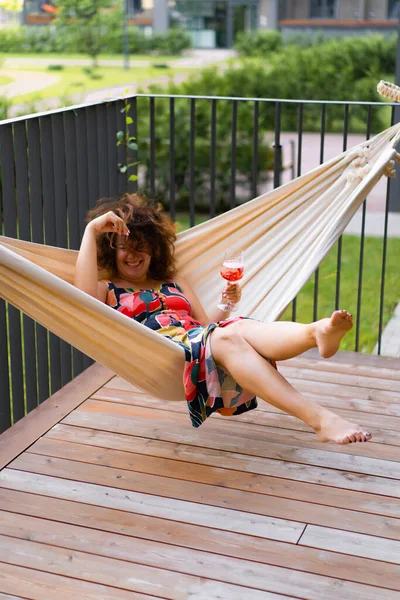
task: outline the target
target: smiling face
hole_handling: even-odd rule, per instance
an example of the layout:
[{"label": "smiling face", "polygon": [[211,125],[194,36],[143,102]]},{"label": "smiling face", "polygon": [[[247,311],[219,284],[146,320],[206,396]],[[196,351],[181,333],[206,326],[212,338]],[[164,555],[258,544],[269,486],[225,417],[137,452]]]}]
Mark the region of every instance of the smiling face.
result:
[{"label": "smiling face", "polygon": [[118,236],[116,248],[116,265],[119,277],[124,280],[137,284],[146,282],[148,278],[148,274],[151,260],[151,255],[147,248],[137,247],[130,243],[127,243],[126,239],[122,236]]}]

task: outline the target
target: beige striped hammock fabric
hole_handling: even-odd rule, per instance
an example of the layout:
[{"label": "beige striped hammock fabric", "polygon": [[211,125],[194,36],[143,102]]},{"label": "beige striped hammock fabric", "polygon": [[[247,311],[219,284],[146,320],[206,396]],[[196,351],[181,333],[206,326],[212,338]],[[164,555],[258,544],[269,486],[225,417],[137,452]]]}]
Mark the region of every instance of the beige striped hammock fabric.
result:
[{"label": "beige striped hammock fabric", "polygon": [[[222,288],[219,267],[225,248],[233,246],[244,249],[246,265],[242,299],[239,309],[240,314],[271,322],[278,318],[309,278],[343,231],[372,188],[383,175],[393,175],[394,160],[400,157],[394,149],[400,138],[400,123],[321,165],[303,176],[207,222],[178,235],[176,250],[179,271],[192,285],[207,310],[216,305]],[[0,236],[0,296],[60,337],[122,377],[159,398],[183,401],[184,395],[182,380],[185,354],[179,346],[75,288],[72,284],[77,252],[12,239]]]}]

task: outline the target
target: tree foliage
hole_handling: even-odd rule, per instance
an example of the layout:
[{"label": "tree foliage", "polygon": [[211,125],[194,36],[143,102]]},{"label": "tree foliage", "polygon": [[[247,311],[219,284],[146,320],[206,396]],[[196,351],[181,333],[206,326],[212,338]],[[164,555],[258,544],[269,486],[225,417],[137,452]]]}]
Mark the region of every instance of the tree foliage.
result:
[{"label": "tree foliage", "polygon": [[9,12],[21,12],[23,7],[23,0],[0,0],[0,8],[1,8]]},{"label": "tree foliage", "polygon": [[95,66],[97,57],[103,47],[103,43],[107,32],[103,24],[105,10],[116,10],[116,6],[111,4],[110,0],[57,0],[57,5],[59,9],[55,20],[55,24],[61,34],[68,38],[68,34],[72,35],[77,39],[79,46],[77,50],[81,52],[89,54],[92,58]]}]

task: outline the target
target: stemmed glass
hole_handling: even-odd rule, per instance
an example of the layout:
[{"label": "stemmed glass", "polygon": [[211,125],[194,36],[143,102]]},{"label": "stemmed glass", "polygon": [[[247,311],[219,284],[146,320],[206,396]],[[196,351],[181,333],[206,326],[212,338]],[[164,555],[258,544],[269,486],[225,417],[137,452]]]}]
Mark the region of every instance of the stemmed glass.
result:
[{"label": "stemmed glass", "polygon": [[[220,273],[223,278],[228,281],[228,284],[238,281],[243,278],[244,268],[244,255],[243,251],[233,250],[227,250],[224,254],[224,258],[221,266]],[[235,311],[237,306],[233,303],[228,301],[227,302],[218,304],[218,309],[225,311]]]}]

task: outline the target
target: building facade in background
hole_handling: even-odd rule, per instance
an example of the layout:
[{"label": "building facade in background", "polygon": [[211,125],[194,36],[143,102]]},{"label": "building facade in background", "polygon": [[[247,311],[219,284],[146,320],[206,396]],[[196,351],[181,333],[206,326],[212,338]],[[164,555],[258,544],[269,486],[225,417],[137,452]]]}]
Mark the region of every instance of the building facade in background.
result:
[{"label": "building facade in background", "polygon": [[[387,34],[397,31],[400,14],[400,0],[127,0],[127,9],[128,22],[139,27],[151,27],[153,32],[162,33],[173,27],[180,27],[190,32],[195,48],[228,48],[232,47],[238,34],[243,31],[253,31],[261,29],[280,29],[284,34],[322,32],[326,35],[360,35],[370,32],[377,32]],[[25,24],[49,24],[54,17],[54,8],[51,1],[35,0],[25,0],[25,4],[23,20]]]},{"label": "building facade in background", "polygon": [[359,35],[368,32],[390,33],[397,30],[400,6],[400,0],[279,0],[279,26],[282,32],[312,32],[317,30],[322,31],[327,35]]}]

